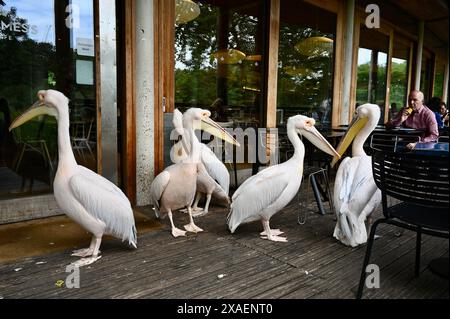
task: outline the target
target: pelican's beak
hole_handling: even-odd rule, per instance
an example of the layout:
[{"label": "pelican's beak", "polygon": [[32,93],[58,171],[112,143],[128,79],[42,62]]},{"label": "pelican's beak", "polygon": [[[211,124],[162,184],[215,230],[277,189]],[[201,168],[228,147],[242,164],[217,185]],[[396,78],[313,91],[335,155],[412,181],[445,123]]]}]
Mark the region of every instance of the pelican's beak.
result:
[{"label": "pelican's beak", "polygon": [[345,134],[341,140],[337,148],[337,151],[339,155],[339,157],[335,156],[333,159],[331,163],[331,167],[333,167],[340,158],[345,152],[346,151],[353,140],[364,126],[366,125],[368,121],[368,117],[362,117],[362,118],[355,116],[357,117],[354,117],[347,130]]},{"label": "pelican's beak", "polygon": [[223,128],[218,124],[208,117],[206,117],[201,119],[201,129],[217,137],[218,137],[227,142],[235,145],[240,146],[240,144]]},{"label": "pelican's beak", "polygon": [[313,144],[318,148],[324,152],[332,156],[338,156],[340,157],[338,153],[336,151],[331,145],[315,127],[311,124],[307,130],[302,130],[301,134],[305,137]]},{"label": "pelican's beak", "polygon": [[9,128],[9,131],[20,126],[25,123],[34,118],[41,115],[50,115],[56,117],[58,116],[56,109],[52,107],[47,106],[42,96],[39,96],[39,100],[33,104],[33,105],[14,120],[11,124]]}]

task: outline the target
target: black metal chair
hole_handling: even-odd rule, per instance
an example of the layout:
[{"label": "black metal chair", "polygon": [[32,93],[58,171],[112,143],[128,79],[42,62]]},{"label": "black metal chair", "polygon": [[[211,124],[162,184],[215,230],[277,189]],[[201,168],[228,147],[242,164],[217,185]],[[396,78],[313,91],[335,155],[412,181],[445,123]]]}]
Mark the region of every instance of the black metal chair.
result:
[{"label": "black metal chair", "polygon": [[[410,152],[398,152],[372,149],[372,170],[375,183],[382,193],[382,209],[384,217],[379,219],[373,224],[368,241],[357,294],[357,298],[361,299],[366,277],[366,268],[368,264],[374,240],[375,234],[378,224],[385,223],[417,232],[416,245],[415,276],[419,276],[421,247],[421,233],[444,238],[449,238],[449,170],[448,155],[421,155]],[[402,202],[388,207],[388,196],[396,199]]]}]

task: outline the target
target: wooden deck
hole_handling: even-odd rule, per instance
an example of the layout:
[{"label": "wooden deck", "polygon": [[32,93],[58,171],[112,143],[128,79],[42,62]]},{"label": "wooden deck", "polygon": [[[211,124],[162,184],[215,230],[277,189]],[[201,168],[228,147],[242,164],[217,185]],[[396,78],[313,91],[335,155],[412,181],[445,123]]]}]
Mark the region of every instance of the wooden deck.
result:
[{"label": "wooden deck", "polygon": [[[116,240],[105,240],[102,246],[102,258],[92,265],[80,269],[80,289],[56,285],[58,280],[67,281],[66,266],[77,258],[70,256],[70,250],[26,258],[18,261],[0,264],[0,299],[17,298],[180,298],[184,299],[201,298],[270,298],[326,298],[341,299],[354,298],[366,246],[351,249],[336,241],[332,236],[335,223],[331,214],[323,216],[310,212],[305,225],[297,225],[297,201],[272,218],[271,226],[283,230],[288,239],[289,243],[276,243],[260,239],[258,235],[263,226],[257,222],[240,226],[234,235],[230,234],[225,225],[227,211],[223,208],[212,207],[209,215],[197,218],[196,222],[205,232],[182,238],[174,238],[169,234],[168,220],[164,220],[165,227],[138,236],[138,250],[129,249]],[[388,225],[379,227],[380,238],[376,240],[371,261],[380,267],[380,289],[365,289],[364,298],[449,298],[448,281],[432,273],[427,266],[431,259],[441,256],[449,256],[448,240],[423,235],[422,263],[421,274],[417,279],[413,276],[415,235],[407,230],[399,236],[397,228]],[[180,226],[187,222],[187,215],[178,212],[175,216],[175,223]]]}]

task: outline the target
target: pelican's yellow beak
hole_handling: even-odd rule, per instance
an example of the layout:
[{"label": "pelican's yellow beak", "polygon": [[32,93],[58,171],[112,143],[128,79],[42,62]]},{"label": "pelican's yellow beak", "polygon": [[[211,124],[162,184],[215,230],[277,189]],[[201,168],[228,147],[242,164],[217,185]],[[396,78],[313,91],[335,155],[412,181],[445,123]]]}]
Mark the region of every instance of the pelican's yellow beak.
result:
[{"label": "pelican's yellow beak", "polygon": [[340,156],[332,146],[318,130],[312,125],[306,130],[302,130],[301,134],[308,139],[311,143],[324,152],[332,156],[336,156],[340,158]]},{"label": "pelican's yellow beak", "polygon": [[36,102],[29,108],[14,120],[11,124],[9,128],[9,131],[20,126],[25,123],[34,118],[41,115],[50,115],[56,117],[58,116],[56,109],[52,107],[47,106],[42,96],[39,96],[39,100]]},{"label": "pelican's yellow beak", "polygon": [[338,145],[337,150],[339,157],[335,156],[332,161],[331,163],[331,167],[333,167],[348,148],[351,143],[353,140],[364,126],[366,125],[368,121],[368,117],[354,117],[347,130],[345,134]]},{"label": "pelican's yellow beak", "polygon": [[208,117],[204,117],[201,121],[201,129],[227,142],[235,145],[240,146],[240,145],[225,129]]}]

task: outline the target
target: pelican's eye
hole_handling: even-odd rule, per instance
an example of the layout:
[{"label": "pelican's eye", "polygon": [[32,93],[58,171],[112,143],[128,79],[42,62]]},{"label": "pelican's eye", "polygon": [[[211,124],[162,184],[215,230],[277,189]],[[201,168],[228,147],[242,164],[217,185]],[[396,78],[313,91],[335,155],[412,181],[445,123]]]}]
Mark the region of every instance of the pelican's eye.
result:
[{"label": "pelican's eye", "polygon": [[209,117],[209,114],[206,112],[202,112],[201,117],[202,115],[202,119],[203,118]]},{"label": "pelican's eye", "polygon": [[314,126],[315,122],[314,120],[306,120],[305,122],[305,126],[310,127]]}]

